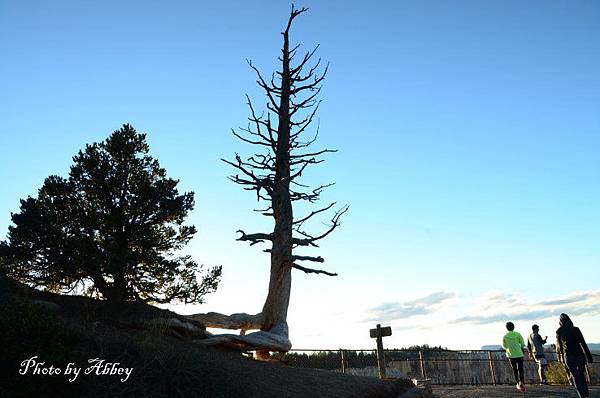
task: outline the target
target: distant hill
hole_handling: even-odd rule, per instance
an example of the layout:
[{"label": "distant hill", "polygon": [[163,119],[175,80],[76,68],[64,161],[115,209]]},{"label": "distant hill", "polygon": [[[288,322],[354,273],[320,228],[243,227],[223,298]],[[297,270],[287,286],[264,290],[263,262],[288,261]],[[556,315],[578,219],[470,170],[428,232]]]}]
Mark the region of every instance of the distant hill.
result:
[{"label": "distant hill", "polygon": [[491,351],[495,351],[502,350],[502,346],[498,345],[486,345],[481,347],[481,350]]},{"label": "distant hill", "polygon": [[589,343],[588,346],[589,350],[593,352],[600,352],[600,343]]}]

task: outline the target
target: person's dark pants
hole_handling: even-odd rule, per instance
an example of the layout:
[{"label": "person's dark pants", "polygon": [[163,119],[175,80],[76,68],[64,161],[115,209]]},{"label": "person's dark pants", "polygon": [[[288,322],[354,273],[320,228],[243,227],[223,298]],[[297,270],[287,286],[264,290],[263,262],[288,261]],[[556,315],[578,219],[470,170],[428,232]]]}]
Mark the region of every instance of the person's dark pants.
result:
[{"label": "person's dark pants", "polygon": [[517,383],[521,382],[524,383],[524,359],[523,357],[520,357],[516,358],[509,358],[510,363],[512,368],[515,379]]},{"label": "person's dark pants", "polygon": [[589,392],[587,384],[585,377],[585,372],[586,360],[584,356],[568,356],[565,361],[567,369],[572,376],[574,384],[578,392],[579,398],[589,397]]}]

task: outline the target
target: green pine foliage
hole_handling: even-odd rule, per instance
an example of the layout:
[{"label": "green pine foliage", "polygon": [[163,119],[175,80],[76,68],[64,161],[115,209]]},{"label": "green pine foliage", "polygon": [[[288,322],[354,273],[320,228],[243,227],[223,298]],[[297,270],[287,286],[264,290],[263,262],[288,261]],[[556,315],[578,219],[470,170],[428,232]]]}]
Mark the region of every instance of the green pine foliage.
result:
[{"label": "green pine foliage", "polygon": [[190,240],[196,232],[195,226],[184,225],[184,220],[194,205],[194,192],[179,193],[177,189],[178,180],[167,177],[165,169],[150,154],[145,135],[126,124],[102,142],[88,145],[75,156],[68,177],[48,176],[36,196],[21,200],[19,212],[12,214],[13,225],[9,227],[8,240],[0,245],[0,266],[4,273],[20,281],[55,292],[71,292],[75,290],[115,301],[172,302],[201,303],[204,295],[217,289],[222,267],[213,267],[202,275],[200,266],[188,255],[177,254]]}]

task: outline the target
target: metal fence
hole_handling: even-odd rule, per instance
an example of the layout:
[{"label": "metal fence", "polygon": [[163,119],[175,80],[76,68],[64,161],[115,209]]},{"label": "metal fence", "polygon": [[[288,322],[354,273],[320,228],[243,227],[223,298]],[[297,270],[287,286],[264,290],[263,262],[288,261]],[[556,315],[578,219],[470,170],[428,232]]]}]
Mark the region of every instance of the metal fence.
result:
[{"label": "metal fence", "polygon": [[[463,350],[448,350],[438,349],[417,351],[411,350],[385,349],[384,354],[387,377],[402,378],[430,379],[434,385],[480,385],[513,384],[514,377],[509,363],[503,351]],[[341,349],[337,350],[295,349],[281,356],[280,360],[290,366],[330,370],[355,375],[378,377],[377,353],[374,349],[354,350]],[[562,365],[558,363],[556,352],[547,352],[546,356],[550,365],[549,370],[552,374],[551,383],[567,383],[568,379]],[[588,365],[587,376],[589,383],[593,385],[600,385],[600,354],[594,354],[594,363]],[[525,357],[525,373],[526,383],[539,383],[536,362]]]}]

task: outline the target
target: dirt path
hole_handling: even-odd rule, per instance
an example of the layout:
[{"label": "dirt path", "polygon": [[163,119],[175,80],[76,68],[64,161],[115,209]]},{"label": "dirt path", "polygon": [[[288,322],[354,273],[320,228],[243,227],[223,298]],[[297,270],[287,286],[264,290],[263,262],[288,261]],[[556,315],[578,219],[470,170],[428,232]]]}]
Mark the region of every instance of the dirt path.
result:
[{"label": "dirt path", "polygon": [[[526,393],[520,393],[512,386],[450,386],[446,387],[438,386],[434,386],[433,390],[435,398],[509,398],[513,397],[518,398],[578,398],[576,391],[573,387],[555,386],[528,386]],[[600,398],[600,387],[590,387],[590,398]]]}]

